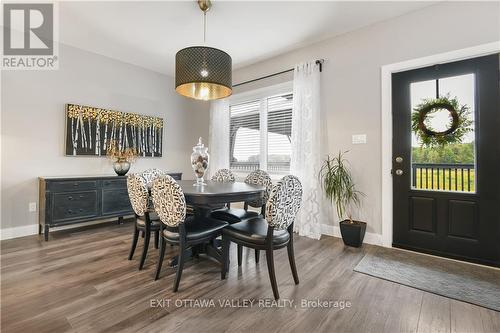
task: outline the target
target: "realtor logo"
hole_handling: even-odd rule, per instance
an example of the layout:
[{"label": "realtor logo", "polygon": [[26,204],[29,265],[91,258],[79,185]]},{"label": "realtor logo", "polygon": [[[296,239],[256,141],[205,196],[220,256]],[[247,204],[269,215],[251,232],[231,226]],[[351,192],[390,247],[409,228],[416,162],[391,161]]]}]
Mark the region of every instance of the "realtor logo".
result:
[{"label": "realtor logo", "polygon": [[54,3],[3,3],[3,42],[2,69],[18,69],[22,70],[31,69],[57,69],[57,44],[55,24]]}]

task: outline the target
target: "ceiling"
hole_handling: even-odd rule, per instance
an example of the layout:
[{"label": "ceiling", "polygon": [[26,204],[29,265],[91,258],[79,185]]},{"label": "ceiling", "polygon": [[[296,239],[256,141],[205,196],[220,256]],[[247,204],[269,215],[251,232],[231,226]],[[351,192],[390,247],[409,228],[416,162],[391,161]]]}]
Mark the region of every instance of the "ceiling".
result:
[{"label": "ceiling", "polygon": [[[237,68],[325,39],[410,12],[433,4],[433,2],[265,2],[261,1],[247,2],[214,1],[212,9],[207,13],[207,45],[219,48],[229,53],[233,59],[233,67]],[[157,2],[114,2],[59,2],[59,34],[61,42],[72,46],[117,59],[172,76],[175,67],[174,58],[176,52],[183,47],[203,44],[203,25],[202,14],[195,1]]]}]

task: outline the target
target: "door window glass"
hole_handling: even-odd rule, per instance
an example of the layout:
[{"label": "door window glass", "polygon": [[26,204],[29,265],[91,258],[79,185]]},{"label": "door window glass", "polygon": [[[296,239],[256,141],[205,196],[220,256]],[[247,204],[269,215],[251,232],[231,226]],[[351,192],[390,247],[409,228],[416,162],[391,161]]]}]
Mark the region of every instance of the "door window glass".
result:
[{"label": "door window glass", "polygon": [[[476,193],[475,140],[474,119],[475,109],[474,74],[467,74],[434,80],[415,82],[410,85],[412,124],[411,183],[412,189],[430,191],[450,191]],[[445,97],[448,101],[456,100],[458,107],[454,108],[455,112],[444,107],[440,108],[435,108],[426,113],[422,111],[422,106],[427,101]]]}]

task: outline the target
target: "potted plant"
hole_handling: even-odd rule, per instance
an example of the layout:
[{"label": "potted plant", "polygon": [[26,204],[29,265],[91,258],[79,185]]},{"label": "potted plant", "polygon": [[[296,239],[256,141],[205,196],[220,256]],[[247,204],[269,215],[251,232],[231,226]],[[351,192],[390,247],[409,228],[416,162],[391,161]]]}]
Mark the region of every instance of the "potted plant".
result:
[{"label": "potted plant", "polygon": [[113,166],[114,170],[118,176],[123,176],[129,171],[131,163],[137,158],[137,151],[133,148],[128,148],[120,149],[117,144],[116,140],[110,140],[107,151],[107,157],[113,161]]},{"label": "potted plant", "polygon": [[352,176],[347,164],[348,162],[344,157],[347,152],[339,152],[338,156],[332,157],[328,156],[321,167],[319,175],[321,180],[322,186],[328,199],[335,205],[338,216],[342,221],[340,223],[340,228],[343,241],[345,245],[356,247],[361,247],[366,230],[366,223],[352,219],[352,212],[354,208],[360,206],[360,197],[364,194],[356,190]]}]

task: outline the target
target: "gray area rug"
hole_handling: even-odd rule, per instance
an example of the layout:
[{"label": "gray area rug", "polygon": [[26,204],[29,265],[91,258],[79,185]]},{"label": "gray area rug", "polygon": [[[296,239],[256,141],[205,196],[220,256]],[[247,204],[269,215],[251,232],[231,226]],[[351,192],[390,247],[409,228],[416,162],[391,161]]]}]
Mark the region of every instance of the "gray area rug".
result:
[{"label": "gray area rug", "polygon": [[394,249],[377,248],[373,253],[367,254],[354,269],[355,271],[415,288],[436,294],[495,310],[500,312],[500,270],[420,254]]}]

